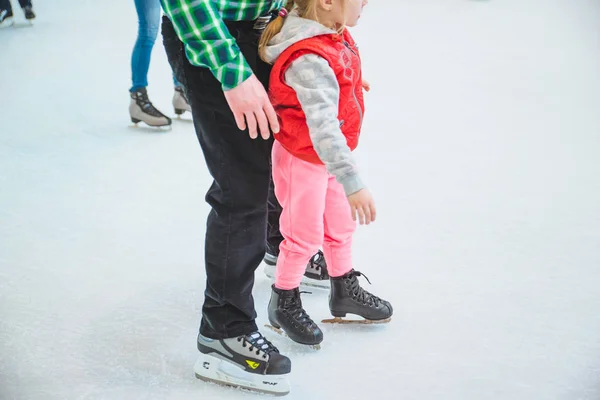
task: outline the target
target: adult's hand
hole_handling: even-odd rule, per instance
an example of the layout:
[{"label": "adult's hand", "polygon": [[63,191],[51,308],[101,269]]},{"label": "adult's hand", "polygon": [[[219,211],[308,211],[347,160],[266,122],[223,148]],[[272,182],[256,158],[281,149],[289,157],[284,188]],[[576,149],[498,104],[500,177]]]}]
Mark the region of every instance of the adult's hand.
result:
[{"label": "adult's hand", "polygon": [[269,127],[275,133],[279,133],[279,125],[276,114],[273,107],[263,86],[254,74],[239,85],[234,88],[224,92],[227,101],[234,115],[238,128],[241,130],[248,128],[250,137],[255,140],[258,137],[257,126],[263,139],[268,139],[270,135]]}]

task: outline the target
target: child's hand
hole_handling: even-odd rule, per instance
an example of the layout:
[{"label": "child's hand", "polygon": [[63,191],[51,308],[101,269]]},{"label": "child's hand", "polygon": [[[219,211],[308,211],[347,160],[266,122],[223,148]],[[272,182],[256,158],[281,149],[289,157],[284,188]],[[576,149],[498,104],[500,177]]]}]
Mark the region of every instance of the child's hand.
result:
[{"label": "child's hand", "polygon": [[369,224],[375,220],[376,216],[376,210],[374,200],[370,192],[366,189],[361,189],[361,190],[347,197],[351,208],[351,212],[353,220],[356,221],[356,215],[358,212],[359,222],[361,225],[365,224]]},{"label": "child's hand", "polygon": [[370,90],[370,83],[367,81],[363,79],[362,82],[362,86],[365,91],[369,92]]}]

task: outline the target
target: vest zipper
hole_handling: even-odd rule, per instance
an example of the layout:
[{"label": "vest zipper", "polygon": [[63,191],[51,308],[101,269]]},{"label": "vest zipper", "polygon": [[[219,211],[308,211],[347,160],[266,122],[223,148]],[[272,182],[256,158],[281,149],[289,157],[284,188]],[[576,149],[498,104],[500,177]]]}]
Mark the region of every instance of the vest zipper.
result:
[{"label": "vest zipper", "polygon": [[[362,127],[363,113],[356,95],[356,89],[357,88],[353,87],[352,94],[358,110],[359,112],[359,129]],[[358,57],[358,55],[352,48],[347,41],[343,41],[344,45],[355,55]]]}]

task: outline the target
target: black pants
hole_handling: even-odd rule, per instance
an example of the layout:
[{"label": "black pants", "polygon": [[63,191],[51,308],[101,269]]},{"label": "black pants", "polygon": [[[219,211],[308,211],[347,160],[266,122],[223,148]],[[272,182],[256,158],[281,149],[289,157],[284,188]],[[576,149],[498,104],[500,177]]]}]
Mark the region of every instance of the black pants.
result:
[{"label": "black pants", "polygon": [[[278,222],[280,207],[273,195],[268,201],[272,192],[271,163],[272,138],[268,140],[250,138],[247,130],[242,132],[237,127],[232,113],[225,99],[221,86],[209,69],[192,66],[187,59],[181,42],[177,37],[170,20],[165,15],[162,22],[163,41],[169,60],[178,80],[183,84],[191,105],[195,129],[210,173],[214,180],[206,195],[206,201],[213,207],[208,217],[205,244],[205,259],[207,280],[200,333],[215,339],[235,337],[258,330],[255,321],[256,315],[252,293],[255,271],[261,262],[264,255],[267,236],[267,202],[274,206],[269,225],[277,232],[269,235],[273,238],[280,237]],[[252,22],[233,22],[226,25],[258,79],[267,87],[271,67],[259,58],[257,52],[260,33],[254,30]]]},{"label": "black pants", "polygon": [[[6,10],[12,12],[12,9],[11,4],[9,0],[0,0],[0,10]],[[19,0],[19,5],[23,8],[27,6],[32,6],[31,0]]]}]

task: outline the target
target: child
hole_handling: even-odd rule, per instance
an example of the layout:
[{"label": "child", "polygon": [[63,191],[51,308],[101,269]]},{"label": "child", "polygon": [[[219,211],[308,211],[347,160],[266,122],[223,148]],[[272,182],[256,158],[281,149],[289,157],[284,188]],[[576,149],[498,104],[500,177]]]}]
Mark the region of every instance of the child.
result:
[{"label": "child", "polygon": [[322,341],[323,333],[302,307],[299,286],[307,262],[322,244],[331,280],[329,306],[333,317],[344,317],[347,313],[356,314],[370,321],[387,321],[393,313],[391,304],[362,289],[357,278],[362,273],[352,270],[351,245],[357,213],[361,224],[368,224],[377,217],[373,198],[359,177],[352,152],[357,145],[364,109],[362,89],[369,87],[362,81],[361,64],[357,47],[346,27],[355,25],[367,0],[288,0],[287,5],[263,32],[258,52],[265,61],[274,63],[270,80],[270,97],[280,120],[280,130],[273,148],[273,175],[276,195],[283,208],[279,225],[285,240],[281,243],[274,285],[268,309],[269,322],[276,328],[281,328],[293,341],[314,346]]}]

